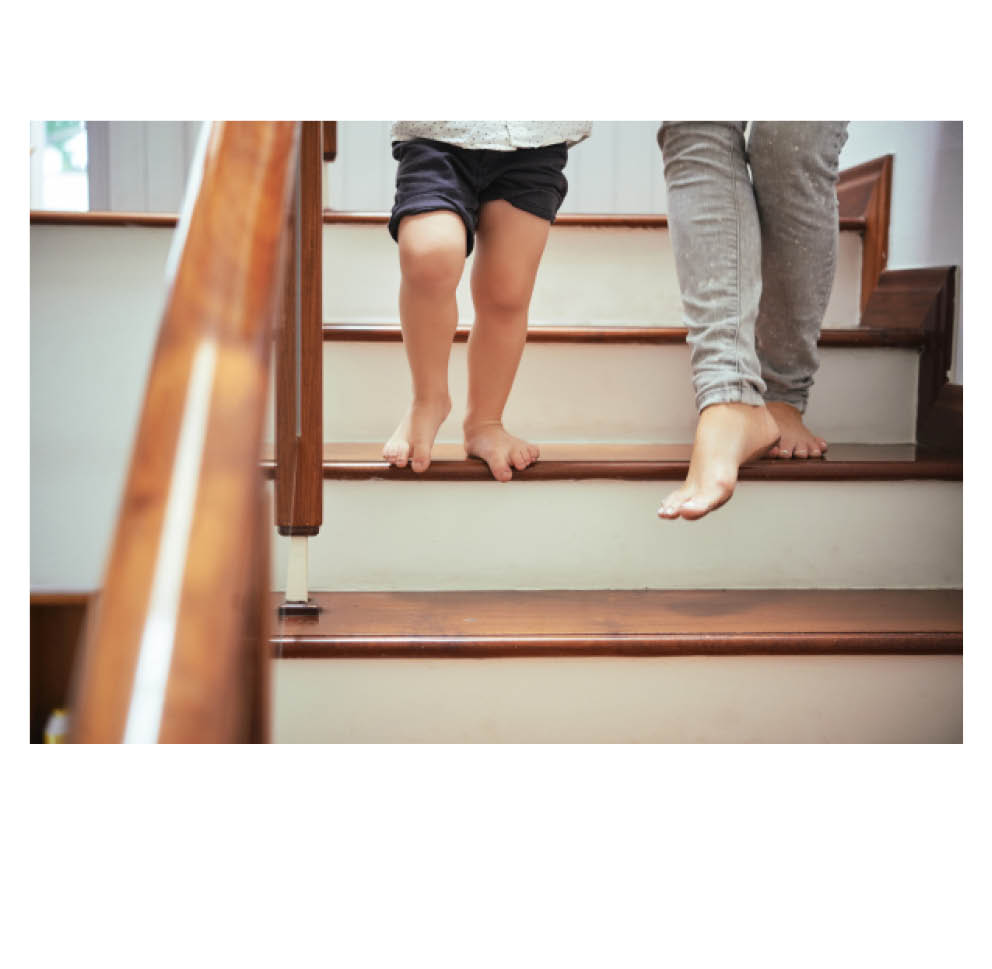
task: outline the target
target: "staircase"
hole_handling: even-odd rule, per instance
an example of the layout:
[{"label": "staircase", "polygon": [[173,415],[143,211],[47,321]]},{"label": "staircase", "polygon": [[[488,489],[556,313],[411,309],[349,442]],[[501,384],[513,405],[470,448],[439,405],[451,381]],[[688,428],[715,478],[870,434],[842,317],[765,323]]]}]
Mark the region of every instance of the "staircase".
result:
[{"label": "staircase", "polygon": [[[695,420],[687,346],[665,218],[564,216],[553,229],[532,302],[529,340],[505,417],[507,428],[541,445],[541,461],[506,484],[494,483],[483,463],[466,459],[459,445],[465,390],[464,342],[472,316],[467,267],[458,296],[462,322],[449,369],[454,410],[441,429],[432,466],[423,476],[387,466],[379,450],[407,405],[409,379],[397,320],[398,260],[382,215],[325,213],[323,233],[324,522],[309,544],[310,585],[320,616],[282,619],[274,627],[273,741],[294,742],[955,742],[962,736],[962,461],[953,416],[942,420],[954,283],[953,269],[884,271],[889,172],[883,159],[844,176],[839,267],[821,338],[821,364],[807,417],[810,426],[832,443],[826,459],[806,462],[765,460],[746,467],[732,502],[700,522],[661,522],[654,510],[685,475]],[[275,543],[275,588],[285,581],[289,538]],[[274,475],[271,444],[262,467]]]}]

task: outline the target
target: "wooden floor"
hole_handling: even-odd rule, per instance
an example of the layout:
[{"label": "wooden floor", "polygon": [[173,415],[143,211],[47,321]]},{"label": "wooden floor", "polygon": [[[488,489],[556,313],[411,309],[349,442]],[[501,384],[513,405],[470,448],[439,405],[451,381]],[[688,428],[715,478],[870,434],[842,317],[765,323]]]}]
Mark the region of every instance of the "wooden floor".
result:
[{"label": "wooden floor", "polygon": [[661,656],[678,655],[956,654],[962,651],[962,592],[948,590],[579,591],[329,592],[312,594],[322,610],[318,619],[280,619],[273,624],[273,655],[280,658],[438,656],[453,657],[619,655]]},{"label": "wooden floor", "polygon": [[[823,458],[803,460],[764,459],[741,467],[740,480],[807,481],[861,480],[962,480],[962,462],[960,458],[919,448],[914,445],[873,445],[835,444]],[[641,444],[541,444],[541,459],[529,469],[514,473],[514,480],[529,481],[593,478],[613,478],[633,480],[683,480],[687,472],[691,448],[689,444],[667,445]],[[467,459],[461,445],[436,444],[433,462],[427,471],[419,475],[410,469],[393,468],[381,458],[382,442],[343,442],[324,444],[323,471],[325,479],[348,480],[375,478],[434,480],[492,480],[490,472],[480,459]],[[262,469],[269,476],[275,474],[271,443],[263,452]]]}]

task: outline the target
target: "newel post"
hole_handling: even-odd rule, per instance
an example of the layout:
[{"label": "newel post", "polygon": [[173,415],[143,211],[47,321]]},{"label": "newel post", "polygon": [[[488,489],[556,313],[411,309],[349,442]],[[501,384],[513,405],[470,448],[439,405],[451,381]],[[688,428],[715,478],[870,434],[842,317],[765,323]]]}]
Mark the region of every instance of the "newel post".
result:
[{"label": "newel post", "polygon": [[286,279],[277,347],[275,424],[276,439],[275,514],[279,534],[290,537],[291,544],[285,598],[279,614],[316,614],[319,610],[308,594],[308,538],[317,535],[322,522],[322,452],[323,448],[322,401],[322,122],[302,122],[296,198],[290,221]]}]

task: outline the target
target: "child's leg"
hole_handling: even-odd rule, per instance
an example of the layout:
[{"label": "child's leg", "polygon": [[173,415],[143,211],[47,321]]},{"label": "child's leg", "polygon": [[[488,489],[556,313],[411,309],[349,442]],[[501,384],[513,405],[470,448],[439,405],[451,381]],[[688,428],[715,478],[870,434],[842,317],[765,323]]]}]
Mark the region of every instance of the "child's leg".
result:
[{"label": "child's leg", "polygon": [[412,378],[412,401],[407,413],[383,449],[383,457],[396,467],[405,467],[408,461],[415,472],[422,472],[429,466],[432,446],[439,427],[450,411],[448,388],[448,362],[457,320],[456,289],[465,263],[466,229],[462,218],[454,212],[441,210],[406,216],[400,222],[398,238],[402,279],[399,300],[403,338]]},{"label": "child's leg", "polygon": [[468,401],[464,426],[465,452],[486,461],[497,481],[510,481],[513,467],[522,471],[540,456],[536,446],[511,435],[502,427],[502,415],[517,369],[526,339],[528,310],[538,267],[548,236],[550,222],[499,199],[485,203],[482,208],[477,233],[477,248],[471,282],[476,315],[468,346]]}]

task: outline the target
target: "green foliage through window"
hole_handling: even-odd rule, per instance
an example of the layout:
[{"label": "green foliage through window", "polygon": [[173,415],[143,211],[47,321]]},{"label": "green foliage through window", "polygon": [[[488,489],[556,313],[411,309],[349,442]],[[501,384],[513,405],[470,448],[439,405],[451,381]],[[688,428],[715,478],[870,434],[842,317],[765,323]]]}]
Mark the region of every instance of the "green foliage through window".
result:
[{"label": "green foliage through window", "polygon": [[85,121],[45,121],[46,145],[59,151],[62,158],[62,171],[69,172],[86,172],[85,127]]}]

